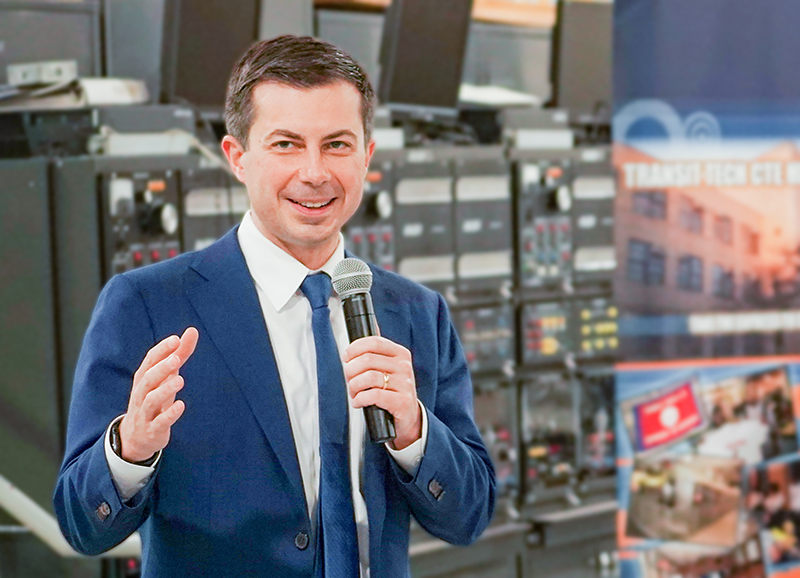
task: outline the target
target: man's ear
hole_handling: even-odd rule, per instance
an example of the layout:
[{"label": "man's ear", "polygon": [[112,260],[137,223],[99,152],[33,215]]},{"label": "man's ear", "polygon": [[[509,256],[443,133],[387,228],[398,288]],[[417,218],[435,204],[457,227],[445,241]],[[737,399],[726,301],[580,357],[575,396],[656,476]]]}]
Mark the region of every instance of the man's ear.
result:
[{"label": "man's ear", "polygon": [[376,143],[374,140],[370,140],[366,148],[366,165],[365,169],[368,170],[373,153],[374,154]]},{"label": "man's ear", "polygon": [[225,155],[234,174],[240,182],[246,184],[246,178],[245,169],[242,162],[242,158],[247,153],[243,146],[239,143],[237,139],[230,135],[225,135],[221,142],[221,147]]}]

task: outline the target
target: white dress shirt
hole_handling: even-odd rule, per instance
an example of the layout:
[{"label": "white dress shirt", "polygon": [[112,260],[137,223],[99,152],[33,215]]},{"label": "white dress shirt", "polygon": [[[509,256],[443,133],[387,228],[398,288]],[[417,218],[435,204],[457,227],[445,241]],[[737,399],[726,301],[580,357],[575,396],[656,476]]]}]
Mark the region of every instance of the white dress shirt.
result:
[{"label": "white dress shirt", "polygon": [[[315,273],[259,233],[248,211],[239,227],[238,238],[247,266],[254,281],[273,349],[286,401],[312,527],[316,528],[316,507],[319,485],[319,425],[316,356],[312,327],[312,311],[309,302],[299,289],[307,274]],[[360,476],[365,438],[365,423],[363,411],[350,406],[350,467],[362,578],[369,577],[369,548],[367,510],[360,486]],[[122,460],[111,449],[107,431],[105,453],[116,486],[123,500],[129,499],[145,486],[158,462],[149,467],[135,465]],[[391,456],[409,474],[414,475],[423,455],[428,431],[426,410],[422,407],[422,439],[399,451],[385,445]],[[341,300],[333,294],[329,302],[332,326],[339,353],[343,354],[349,343]],[[335,266],[344,258],[344,244],[341,234],[334,254],[319,270],[331,275]]]}]

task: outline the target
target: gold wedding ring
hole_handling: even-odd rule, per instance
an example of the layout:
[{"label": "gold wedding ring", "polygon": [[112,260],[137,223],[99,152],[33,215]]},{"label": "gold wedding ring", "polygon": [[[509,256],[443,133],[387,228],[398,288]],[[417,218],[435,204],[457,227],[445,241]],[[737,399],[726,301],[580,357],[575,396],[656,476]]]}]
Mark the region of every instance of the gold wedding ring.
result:
[{"label": "gold wedding ring", "polygon": [[389,381],[389,374],[388,374],[384,372],[383,374],[384,378],[384,381],[382,389],[386,389],[388,387]]}]

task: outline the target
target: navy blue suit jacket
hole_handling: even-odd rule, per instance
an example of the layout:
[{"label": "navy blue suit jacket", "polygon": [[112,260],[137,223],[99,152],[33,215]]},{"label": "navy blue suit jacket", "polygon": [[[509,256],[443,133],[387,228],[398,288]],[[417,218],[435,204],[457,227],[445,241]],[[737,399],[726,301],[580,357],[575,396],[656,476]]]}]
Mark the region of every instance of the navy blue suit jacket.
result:
[{"label": "navy blue suit jacket", "polygon": [[[101,292],[78,362],[68,425],[66,452],[53,500],[62,532],[75,549],[86,554],[102,553],[139,529],[143,540],[143,577],[312,577],[315,552],[313,541],[303,550],[294,543],[298,533],[312,534],[285,399],[256,290],[233,230],[207,249],[114,277]],[[408,576],[409,515],[431,533],[454,544],[465,545],[475,540],[490,521],[494,504],[495,474],[472,417],[472,390],[465,359],[441,296],[392,273],[374,268],[373,298],[382,335],[411,350],[419,398],[428,411],[429,433],[424,457],[414,478],[398,467],[382,445],[366,444],[361,485],[368,509],[371,577]],[[134,373],[148,349],[167,336],[181,333],[187,326],[197,326],[200,336],[196,350],[181,370],[186,385],[178,397],[186,402],[185,413],[172,428],[171,438],[149,483],[127,503],[122,502],[112,480],[104,453],[104,433],[112,419],[126,411]]]}]

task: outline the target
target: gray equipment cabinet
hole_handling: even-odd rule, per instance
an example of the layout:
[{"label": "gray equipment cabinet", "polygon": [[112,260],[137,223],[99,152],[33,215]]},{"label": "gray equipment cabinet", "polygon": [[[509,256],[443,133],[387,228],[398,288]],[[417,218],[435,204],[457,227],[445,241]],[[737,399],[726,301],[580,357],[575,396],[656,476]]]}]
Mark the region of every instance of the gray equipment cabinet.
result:
[{"label": "gray equipment cabinet", "polygon": [[8,65],[32,62],[59,60],[76,60],[79,76],[100,76],[102,64],[100,44],[100,16],[101,8],[99,0],[86,0],[69,2],[50,0],[0,0],[0,85],[7,82],[6,70]]}]

